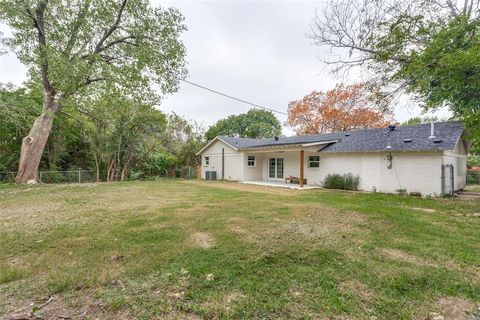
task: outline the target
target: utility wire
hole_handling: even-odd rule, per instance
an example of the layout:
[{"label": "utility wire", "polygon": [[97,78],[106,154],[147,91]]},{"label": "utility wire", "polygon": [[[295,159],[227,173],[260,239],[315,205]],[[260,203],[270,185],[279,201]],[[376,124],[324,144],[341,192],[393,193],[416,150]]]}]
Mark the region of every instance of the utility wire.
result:
[{"label": "utility wire", "polygon": [[208,91],[237,101],[246,104],[259,108],[276,113],[288,116],[288,114],[284,112],[265,107],[239,98],[234,97],[230,95],[214,90],[204,86],[187,80],[179,79],[179,80],[189,84]]}]

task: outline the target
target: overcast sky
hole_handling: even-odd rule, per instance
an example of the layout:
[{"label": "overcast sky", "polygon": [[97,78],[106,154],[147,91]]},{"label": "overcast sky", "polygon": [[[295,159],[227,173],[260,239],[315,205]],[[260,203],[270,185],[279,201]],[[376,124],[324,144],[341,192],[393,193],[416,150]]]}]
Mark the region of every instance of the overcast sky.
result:
[{"label": "overcast sky", "polygon": [[[302,2],[298,1],[177,1],[151,0],[154,6],[173,6],[179,9],[185,17],[188,30],[182,37],[187,49],[189,80],[222,92],[277,110],[286,112],[289,101],[299,99],[313,90],[326,90],[334,87],[336,83],[342,81],[331,76],[318,58],[329,53],[312,45],[306,36],[316,9],[320,10],[324,4],[317,1]],[[173,111],[188,118],[197,120],[207,126],[228,115],[242,113],[249,110],[249,106],[208,92],[182,82],[179,92],[165,98],[159,108],[167,113]],[[0,56],[0,81],[20,85],[25,79],[26,70],[12,54]],[[398,106],[395,109],[396,120],[402,121],[419,114],[420,110],[414,107]],[[276,115],[283,124],[287,118],[282,115]],[[359,79],[352,75],[348,80],[353,82]],[[284,128],[284,134],[291,134],[291,130]],[[0,26],[0,30],[9,32]]]}]

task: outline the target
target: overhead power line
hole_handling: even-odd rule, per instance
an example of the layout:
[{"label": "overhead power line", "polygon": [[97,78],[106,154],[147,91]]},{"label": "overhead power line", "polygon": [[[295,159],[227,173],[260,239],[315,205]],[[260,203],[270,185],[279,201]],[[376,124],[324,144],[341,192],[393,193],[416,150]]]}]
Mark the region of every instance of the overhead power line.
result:
[{"label": "overhead power line", "polygon": [[231,99],[235,100],[242,103],[269,111],[280,114],[288,116],[288,114],[284,112],[265,107],[258,104],[254,103],[223,93],[216,90],[211,89],[202,85],[186,80],[180,79],[179,80],[189,84],[208,91],[225,97]]}]

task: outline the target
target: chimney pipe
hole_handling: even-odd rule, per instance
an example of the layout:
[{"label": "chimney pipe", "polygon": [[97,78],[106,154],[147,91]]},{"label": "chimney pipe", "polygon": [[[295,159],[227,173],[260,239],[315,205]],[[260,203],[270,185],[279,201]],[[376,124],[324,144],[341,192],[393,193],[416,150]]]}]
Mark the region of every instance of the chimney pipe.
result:
[{"label": "chimney pipe", "polygon": [[434,121],[431,121],[431,133],[429,139],[433,139],[436,138],[435,134]]}]

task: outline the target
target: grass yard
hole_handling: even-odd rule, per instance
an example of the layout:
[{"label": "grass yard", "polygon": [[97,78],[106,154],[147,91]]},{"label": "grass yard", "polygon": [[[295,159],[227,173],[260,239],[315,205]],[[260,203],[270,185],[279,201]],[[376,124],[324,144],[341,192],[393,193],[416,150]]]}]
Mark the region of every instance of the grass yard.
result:
[{"label": "grass yard", "polygon": [[448,319],[472,319],[479,316],[480,288],[480,201],[465,201],[454,199],[422,199],[401,196],[319,190],[301,191],[251,186],[234,183],[165,180],[161,181],[71,185],[17,186],[0,186],[0,318],[41,316],[45,319],[170,319],[237,318],[388,319],[425,319],[437,313]]}]

